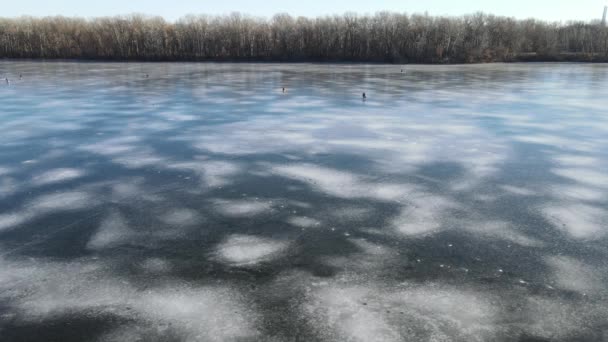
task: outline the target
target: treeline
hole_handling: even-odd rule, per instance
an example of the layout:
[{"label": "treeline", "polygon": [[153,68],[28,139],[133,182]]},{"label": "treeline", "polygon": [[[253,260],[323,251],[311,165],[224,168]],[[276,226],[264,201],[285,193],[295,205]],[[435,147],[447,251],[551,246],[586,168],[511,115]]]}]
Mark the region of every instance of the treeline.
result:
[{"label": "treeline", "polygon": [[438,17],[381,12],[369,17],[352,14],[314,18],[296,17],[285,14],[276,15],[269,20],[235,13],[227,16],[187,16],[175,22],[168,22],[159,17],[132,16],[90,19],[57,17],[37,18],[0,18],[0,58],[66,58],[89,59],[185,61],[213,60],[225,61],[332,61],[418,63],[466,63],[523,60],[575,60],[608,61],[608,29],[599,23],[572,22],[567,24],[549,23],[532,19],[522,20],[479,13],[460,17]]}]

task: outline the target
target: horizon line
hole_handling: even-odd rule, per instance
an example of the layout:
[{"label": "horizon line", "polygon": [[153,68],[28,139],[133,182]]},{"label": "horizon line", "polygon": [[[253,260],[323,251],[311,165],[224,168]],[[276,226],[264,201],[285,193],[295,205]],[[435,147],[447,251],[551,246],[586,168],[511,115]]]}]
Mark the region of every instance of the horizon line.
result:
[{"label": "horizon line", "polygon": [[0,15],[0,19],[11,19],[32,18],[36,19],[47,18],[63,18],[91,20],[109,18],[125,18],[142,17],[146,19],[155,19],[160,18],[169,23],[176,23],[183,19],[190,17],[229,17],[235,15],[240,15],[247,18],[270,20],[276,16],[281,15],[288,15],[293,18],[319,19],[340,16],[352,15],[358,17],[372,17],[383,13],[404,15],[411,16],[421,16],[437,18],[462,18],[479,14],[496,17],[512,19],[518,21],[534,20],[549,23],[592,23],[596,21],[600,22],[601,18],[590,19],[550,20],[533,17],[520,18],[515,16],[503,15],[482,11],[478,11],[456,15],[435,15],[431,14],[427,11],[423,12],[414,12],[387,10],[379,10],[374,12],[367,12],[345,11],[341,13],[331,13],[319,15],[295,15],[286,11],[282,12],[277,12],[271,15],[255,15],[244,12],[236,11],[225,12],[220,14],[206,13],[205,12],[184,14],[174,19],[170,19],[162,15],[134,12],[119,14],[92,16],[66,15],[59,14],[39,15],[35,15],[23,14],[15,16],[4,16]]}]

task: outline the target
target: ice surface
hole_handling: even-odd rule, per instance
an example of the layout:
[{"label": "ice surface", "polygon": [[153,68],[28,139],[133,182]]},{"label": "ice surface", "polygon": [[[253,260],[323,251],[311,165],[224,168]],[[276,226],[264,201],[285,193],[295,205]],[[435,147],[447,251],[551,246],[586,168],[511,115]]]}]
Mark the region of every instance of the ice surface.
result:
[{"label": "ice surface", "polygon": [[[0,93],[0,340],[10,342],[27,340],[108,341],[602,341],[606,336],[608,184],[608,118],[605,114],[608,95],[608,68],[601,65],[530,64],[446,66],[411,66],[404,75],[387,65],[96,63],[0,61],[0,73],[31,75]],[[358,88],[364,88],[371,97],[363,104]]]}]

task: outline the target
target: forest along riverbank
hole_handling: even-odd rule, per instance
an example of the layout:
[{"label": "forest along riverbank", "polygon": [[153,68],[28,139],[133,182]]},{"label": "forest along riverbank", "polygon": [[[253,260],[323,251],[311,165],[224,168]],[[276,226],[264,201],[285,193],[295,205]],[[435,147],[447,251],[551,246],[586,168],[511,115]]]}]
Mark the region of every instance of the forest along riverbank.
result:
[{"label": "forest along riverbank", "polygon": [[99,60],[163,61],[254,61],[339,62],[426,63],[466,63],[532,61],[567,61],[608,62],[608,28],[599,22],[573,22],[565,24],[550,23],[532,19],[522,20],[479,13],[460,17],[438,17],[382,12],[371,16],[346,15],[309,18],[280,14],[268,19],[253,17],[236,13],[225,16],[187,16],[171,23],[159,17],[131,16],[87,19],[58,17],[38,18],[0,18],[0,58],[92,59]]}]

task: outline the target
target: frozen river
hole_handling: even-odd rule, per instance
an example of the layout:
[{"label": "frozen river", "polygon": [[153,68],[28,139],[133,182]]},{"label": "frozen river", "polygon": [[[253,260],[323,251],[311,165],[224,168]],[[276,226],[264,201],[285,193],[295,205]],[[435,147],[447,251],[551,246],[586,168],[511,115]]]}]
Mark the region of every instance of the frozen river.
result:
[{"label": "frozen river", "polygon": [[403,74],[400,66],[252,64],[199,64],[19,62],[0,61],[0,341],[604,341],[608,338],[608,65],[562,64],[529,64],[458,66],[408,66]]}]

